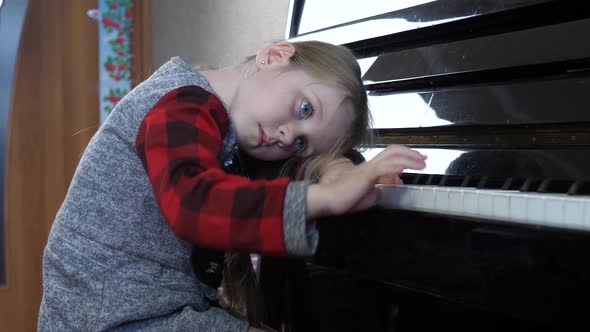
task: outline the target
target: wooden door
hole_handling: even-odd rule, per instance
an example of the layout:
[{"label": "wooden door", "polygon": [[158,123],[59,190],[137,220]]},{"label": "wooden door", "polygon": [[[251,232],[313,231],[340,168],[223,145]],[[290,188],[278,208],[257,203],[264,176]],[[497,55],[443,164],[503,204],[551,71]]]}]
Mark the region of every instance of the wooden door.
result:
[{"label": "wooden door", "polygon": [[64,197],[80,156],[99,123],[98,114],[98,22],[89,18],[86,13],[89,9],[97,8],[97,0],[30,0],[28,10],[23,28],[13,85],[12,106],[9,114],[5,180],[5,235],[7,279],[5,285],[0,288],[0,331],[35,331],[42,290],[41,263],[43,251],[53,219]]},{"label": "wooden door", "polygon": [[[35,331],[42,292],[42,255],[54,217],[62,202],[79,160],[88,142],[99,126],[98,35],[98,22],[87,16],[87,10],[97,8],[97,0],[29,0],[14,77],[12,100],[9,117],[5,180],[4,211],[5,241],[6,283],[0,286],[0,331]],[[134,1],[134,14],[131,46],[134,57],[132,64],[132,85],[136,85],[151,74],[151,7],[149,1]]]}]

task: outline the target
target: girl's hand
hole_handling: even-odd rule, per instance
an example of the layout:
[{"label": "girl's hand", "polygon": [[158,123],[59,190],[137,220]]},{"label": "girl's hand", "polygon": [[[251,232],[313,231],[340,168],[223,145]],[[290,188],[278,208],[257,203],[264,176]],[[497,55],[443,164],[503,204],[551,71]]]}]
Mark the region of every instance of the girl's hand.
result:
[{"label": "girl's hand", "polygon": [[350,172],[356,168],[356,167],[350,159],[343,157],[331,161],[325,166],[322,169],[320,178],[318,184],[328,184],[334,182],[343,177],[348,176]]},{"label": "girl's hand", "polygon": [[[328,163],[322,170],[319,184],[328,184],[336,181],[344,177],[351,176],[351,173],[356,167],[350,159],[342,157],[334,160]],[[374,206],[379,197],[379,189],[374,188],[360,201],[349,211],[353,212],[363,210]],[[378,178],[376,183],[381,184],[404,184],[400,178],[399,175],[387,175]]]},{"label": "girl's hand", "polygon": [[[321,184],[326,184],[334,182],[341,178],[345,176],[349,176],[349,173],[356,167],[350,159],[343,157],[342,158],[338,158],[328,163],[322,170],[320,179],[318,183]],[[377,179],[376,183],[381,184],[403,184],[402,180],[400,179],[399,175],[387,175],[381,177]]]},{"label": "girl's hand", "polygon": [[311,219],[322,216],[343,214],[348,212],[362,210],[375,205],[378,198],[378,193],[374,186],[379,179],[388,181],[387,183],[397,182],[398,177],[404,169],[424,169],[426,157],[416,151],[400,145],[390,145],[371,160],[356,166],[347,165],[343,162],[331,172],[328,168],[328,174],[333,173],[333,175],[316,185],[310,185],[307,198],[307,218]]}]

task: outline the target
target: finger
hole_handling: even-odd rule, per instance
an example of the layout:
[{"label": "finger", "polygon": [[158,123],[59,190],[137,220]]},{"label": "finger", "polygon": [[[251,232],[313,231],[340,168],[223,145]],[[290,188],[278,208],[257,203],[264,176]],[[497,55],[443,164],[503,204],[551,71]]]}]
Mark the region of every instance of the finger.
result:
[{"label": "finger", "polygon": [[394,154],[405,155],[409,157],[410,158],[422,159],[426,159],[428,157],[427,156],[417,151],[418,150],[411,149],[405,146],[392,144],[386,147],[382,152]]},{"label": "finger", "polygon": [[399,146],[390,146],[382,151],[370,161],[379,162],[385,160],[412,160],[416,162],[416,163],[411,164],[415,167],[419,167],[416,169],[421,169],[420,164],[424,163],[426,156],[421,154],[414,150],[405,147]]},{"label": "finger", "polygon": [[380,176],[395,174],[399,174],[405,169],[410,169],[419,170],[424,169],[426,165],[424,159],[419,159],[409,158],[406,156],[399,156],[393,157],[382,160],[376,161],[378,163],[379,175]]},{"label": "finger", "polygon": [[384,175],[386,176],[382,176],[377,179],[377,183],[382,184],[403,184],[403,182],[400,178],[399,176],[393,175]]}]

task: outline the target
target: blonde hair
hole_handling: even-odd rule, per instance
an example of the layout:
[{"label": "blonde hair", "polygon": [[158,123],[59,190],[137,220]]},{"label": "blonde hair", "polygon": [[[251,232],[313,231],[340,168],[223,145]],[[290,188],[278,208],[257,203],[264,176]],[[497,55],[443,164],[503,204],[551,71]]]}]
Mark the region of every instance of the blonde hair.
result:
[{"label": "blonde hair", "polygon": [[[330,151],[304,160],[304,162],[299,158],[293,158],[286,162],[281,175],[290,175],[295,178],[302,179],[308,179],[314,182],[318,181],[322,169],[328,162],[354,148],[372,143],[374,138],[371,131],[372,121],[369,110],[366,92],[362,81],[360,68],[352,51],[345,47],[317,41],[292,42],[295,51],[290,60],[293,65],[303,70],[316,79],[329,81],[340,85],[345,91],[345,100],[350,101],[355,111],[353,120],[350,127],[343,133],[341,138]],[[251,325],[258,327],[263,315],[263,308],[262,297],[250,261],[249,254],[226,254],[226,263],[223,274],[222,290],[220,294],[220,303],[230,312],[242,319],[248,319]],[[247,62],[255,61],[255,56],[247,58]]]}]

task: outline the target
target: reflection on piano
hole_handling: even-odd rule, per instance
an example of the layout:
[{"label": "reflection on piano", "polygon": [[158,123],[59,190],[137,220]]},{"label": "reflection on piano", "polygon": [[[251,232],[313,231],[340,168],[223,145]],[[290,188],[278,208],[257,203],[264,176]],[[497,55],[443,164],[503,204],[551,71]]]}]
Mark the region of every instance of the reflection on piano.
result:
[{"label": "reflection on piano", "polygon": [[586,304],[590,299],[590,191],[590,45],[587,41],[590,28],[590,3],[534,0],[489,1],[452,0],[428,2],[329,27],[300,34],[296,29],[303,16],[309,23],[314,10],[303,1],[292,1],[290,39],[315,39],[344,44],[356,51],[365,81],[380,142],[365,153],[366,159],[388,144],[406,144],[429,156],[427,168],[419,173],[403,173],[404,185],[382,186],[381,206],[365,212],[319,221],[320,243],[317,254],[308,260],[262,257],[260,276],[271,327],[288,331],[408,331],[441,330],[466,331],[590,331]]}]

